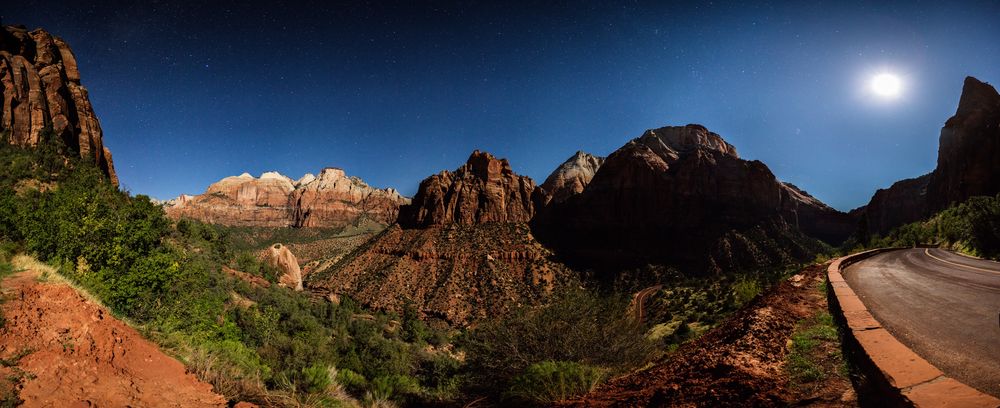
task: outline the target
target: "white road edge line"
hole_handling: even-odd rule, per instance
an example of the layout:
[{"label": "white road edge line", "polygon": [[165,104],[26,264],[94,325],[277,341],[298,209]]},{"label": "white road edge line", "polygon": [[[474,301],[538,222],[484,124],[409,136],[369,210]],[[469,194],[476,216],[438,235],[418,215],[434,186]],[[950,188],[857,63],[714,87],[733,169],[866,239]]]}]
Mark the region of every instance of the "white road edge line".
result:
[{"label": "white road edge line", "polygon": [[929,248],[925,248],[925,254],[930,257],[939,261],[953,265],[980,271],[989,273],[994,274],[1000,275],[1000,272],[992,270],[970,266],[945,260],[929,253]]}]

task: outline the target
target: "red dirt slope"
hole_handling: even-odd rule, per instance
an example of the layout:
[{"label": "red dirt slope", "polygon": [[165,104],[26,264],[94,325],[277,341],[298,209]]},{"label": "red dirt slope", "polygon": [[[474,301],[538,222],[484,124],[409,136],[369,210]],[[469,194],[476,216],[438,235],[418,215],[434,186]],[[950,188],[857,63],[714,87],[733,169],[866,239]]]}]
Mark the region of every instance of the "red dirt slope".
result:
[{"label": "red dirt slope", "polygon": [[[802,406],[843,407],[856,405],[852,385],[846,377],[836,376],[805,386],[791,386],[785,367],[789,340],[798,322],[827,309],[826,298],[816,287],[823,279],[824,265],[814,265],[755,299],[722,324],[697,340],[685,345],[650,368],[614,379],[579,400],[560,404],[564,406],[599,407],[679,406],[683,407]],[[839,345],[834,341],[823,354],[831,352]]]},{"label": "red dirt slope", "polygon": [[[178,361],[164,354],[135,330],[116,319],[105,309],[84,298],[72,288],[62,283],[38,283],[36,271],[25,271],[5,279],[2,285],[6,301],[0,306],[7,323],[0,330],[0,357],[8,361],[17,361],[16,367],[0,368],[0,373],[5,377],[23,370],[20,394],[25,406],[106,406],[111,407],[138,406],[211,407],[226,406],[225,398],[213,392],[211,386],[186,373],[185,367]],[[30,351],[18,360],[17,355]]]}]

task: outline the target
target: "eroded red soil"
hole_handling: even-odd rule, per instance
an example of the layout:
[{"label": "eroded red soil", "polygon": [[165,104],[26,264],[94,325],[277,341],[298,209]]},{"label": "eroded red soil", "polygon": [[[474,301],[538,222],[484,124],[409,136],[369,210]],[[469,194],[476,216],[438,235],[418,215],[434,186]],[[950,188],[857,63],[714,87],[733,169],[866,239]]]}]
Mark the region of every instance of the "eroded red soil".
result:
[{"label": "eroded red soil", "polygon": [[20,375],[19,392],[25,407],[50,406],[60,407],[89,406],[123,407],[128,406],[213,407],[225,406],[225,398],[213,392],[211,386],[188,374],[180,362],[166,355],[132,328],[117,320],[105,309],[89,301],[66,284],[38,282],[36,271],[25,271],[5,279],[2,286],[6,301],[1,305],[7,323],[0,330],[0,358],[17,364],[10,367],[0,367],[0,375]]},{"label": "eroded red soil", "polygon": [[[852,385],[846,377],[832,375],[821,381],[805,385],[792,385],[785,369],[789,340],[798,322],[827,309],[826,297],[816,287],[822,281],[825,265],[808,267],[792,280],[784,282],[750,303],[720,325],[697,340],[685,345],[650,368],[613,379],[582,399],[560,405],[594,407],[678,406],[693,407],[748,406],[856,406]],[[836,371],[836,367],[824,367],[829,371]]]}]

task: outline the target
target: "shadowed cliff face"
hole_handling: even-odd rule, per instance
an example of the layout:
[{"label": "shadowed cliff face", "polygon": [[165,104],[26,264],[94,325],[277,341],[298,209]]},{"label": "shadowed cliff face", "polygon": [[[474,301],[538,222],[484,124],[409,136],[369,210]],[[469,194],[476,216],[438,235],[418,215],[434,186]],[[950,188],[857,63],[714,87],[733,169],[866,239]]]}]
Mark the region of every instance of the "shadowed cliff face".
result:
[{"label": "shadowed cliff face", "polygon": [[972,77],[966,77],[956,114],[947,120],[940,133],[939,150],[937,166],[933,172],[915,179],[904,180],[893,184],[890,188],[878,190],[868,205],[853,211],[865,216],[863,227],[868,233],[884,234],[899,226],[925,218],[954,204],[962,202],[973,196],[982,195],[994,195],[1000,192],[1000,94],[991,86]]},{"label": "shadowed cliff face", "polygon": [[[729,232],[754,231],[753,236],[768,236],[763,231],[801,236],[799,229],[813,236],[823,236],[835,242],[842,240],[854,229],[849,216],[832,209],[797,188],[779,182],[762,162],[741,160],[734,147],[699,124],[650,130],[611,154],[582,192],[559,203],[555,202],[541,211],[534,224],[536,233],[543,242],[552,246],[560,256],[572,264],[587,268],[610,269],[640,266],[648,263],[677,265],[705,271],[718,270],[714,265],[725,265],[738,268],[762,266],[725,259],[712,260],[712,253],[725,255],[731,251],[717,249]],[[769,257],[743,257],[747,259],[763,259]]]},{"label": "shadowed cliff face", "polygon": [[51,129],[70,149],[79,153],[81,157],[92,159],[114,183],[118,182],[110,152],[103,144],[103,136],[100,124],[90,103],[87,91],[81,84],[80,74],[73,53],[64,41],[41,29],[31,31],[15,26],[4,26],[0,33],[0,82],[3,94],[0,116],[0,131],[6,132],[10,143],[25,146],[36,146],[40,141],[44,131]]}]

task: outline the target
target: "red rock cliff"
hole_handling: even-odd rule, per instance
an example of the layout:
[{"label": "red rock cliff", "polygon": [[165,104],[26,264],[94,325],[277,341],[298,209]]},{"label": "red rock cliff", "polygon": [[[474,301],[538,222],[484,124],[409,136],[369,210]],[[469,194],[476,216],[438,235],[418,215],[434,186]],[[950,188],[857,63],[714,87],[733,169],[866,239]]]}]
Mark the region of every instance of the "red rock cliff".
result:
[{"label": "red rock cliff", "polygon": [[515,174],[506,159],[498,159],[488,153],[475,150],[466,163],[453,172],[443,171],[422,181],[418,191],[411,204],[401,208],[398,223],[406,229],[448,224],[471,225],[489,222],[514,222],[526,223],[534,216],[534,205],[531,198],[536,186],[531,178]]},{"label": "red rock cliff", "polygon": [[63,40],[41,29],[31,31],[15,26],[4,26],[0,33],[0,81],[3,89],[2,110],[0,114],[0,130],[8,133],[8,142],[23,146],[37,146],[44,130],[49,128],[73,150],[78,151],[81,157],[92,159],[116,185],[117,179],[110,152],[104,145],[101,127],[89,99],[87,89],[81,85],[81,78],[73,52]]}]

